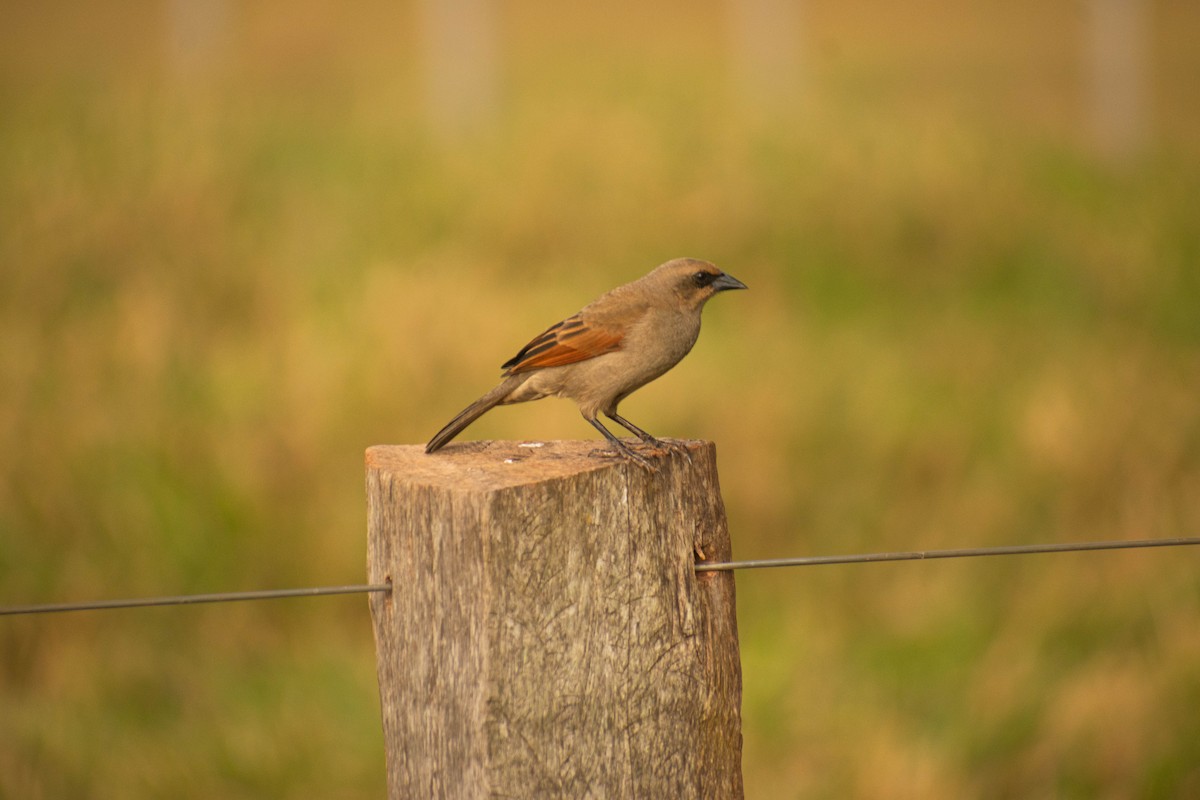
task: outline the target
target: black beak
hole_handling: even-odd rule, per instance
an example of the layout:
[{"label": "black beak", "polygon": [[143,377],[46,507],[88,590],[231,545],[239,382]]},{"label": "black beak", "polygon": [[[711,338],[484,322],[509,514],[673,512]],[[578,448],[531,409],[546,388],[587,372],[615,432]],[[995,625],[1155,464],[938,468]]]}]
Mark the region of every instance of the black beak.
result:
[{"label": "black beak", "polygon": [[726,273],[722,273],[711,285],[715,292],[738,289],[747,289],[747,286],[732,276]]}]

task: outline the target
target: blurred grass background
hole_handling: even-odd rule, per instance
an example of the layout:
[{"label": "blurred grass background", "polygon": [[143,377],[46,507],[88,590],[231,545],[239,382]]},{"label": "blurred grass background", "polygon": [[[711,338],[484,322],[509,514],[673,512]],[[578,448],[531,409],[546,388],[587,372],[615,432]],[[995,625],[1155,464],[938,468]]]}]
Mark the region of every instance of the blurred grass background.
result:
[{"label": "blurred grass background", "polygon": [[[731,5],[710,2],[584,7],[520,0],[493,7],[495,70],[462,120],[430,98],[420,9],[401,3],[302,0],[231,5],[191,42],[169,32],[178,3],[4,3],[0,68],[0,601],[16,603],[361,582],[364,558],[362,449],[373,443],[419,443],[494,381],[499,365],[533,334],[603,291],[679,254],[710,258],[752,287],[711,304],[696,352],[622,408],[652,432],[716,440],[737,557],[749,557],[1200,534],[1200,55],[1195,4],[1147,2],[1142,133],[1114,151],[1089,124],[1086,3],[806,3],[785,21],[798,44],[790,58],[754,73],[753,47],[731,45]],[[745,778],[749,797],[1200,797],[1200,588],[1196,553],[1183,550],[753,572],[737,576],[744,672]],[[362,597],[5,619],[0,626],[0,798],[381,797],[385,781],[370,626]],[[569,402],[497,410],[469,431],[474,438],[585,437],[588,431]]]}]

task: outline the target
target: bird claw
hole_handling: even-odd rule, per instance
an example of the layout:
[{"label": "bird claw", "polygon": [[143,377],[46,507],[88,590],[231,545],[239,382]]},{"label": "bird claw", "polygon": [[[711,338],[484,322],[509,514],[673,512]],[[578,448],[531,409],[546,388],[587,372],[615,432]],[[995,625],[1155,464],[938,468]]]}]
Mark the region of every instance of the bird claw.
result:
[{"label": "bird claw", "polygon": [[657,472],[657,466],[647,458],[631,450],[620,455],[636,463],[639,467],[648,472]]},{"label": "bird claw", "polygon": [[678,441],[671,441],[666,443],[669,450],[680,454],[686,459],[689,464],[693,463],[690,450],[686,443]]},{"label": "bird claw", "polygon": [[652,437],[642,439],[643,443],[659,451],[669,453],[677,453],[681,455],[691,464],[692,462],[690,451],[687,445],[683,442],[672,440],[662,440]]},{"label": "bird claw", "polygon": [[610,458],[623,458],[633,462],[643,469],[649,472],[657,471],[655,465],[647,458],[637,453],[621,442],[616,442],[611,449],[596,449],[591,451],[590,455]]}]

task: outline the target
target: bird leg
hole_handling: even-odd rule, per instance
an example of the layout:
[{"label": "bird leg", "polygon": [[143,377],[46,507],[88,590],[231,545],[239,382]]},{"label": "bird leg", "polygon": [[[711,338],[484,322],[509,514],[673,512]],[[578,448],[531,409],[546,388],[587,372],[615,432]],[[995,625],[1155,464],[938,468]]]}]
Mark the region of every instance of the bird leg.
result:
[{"label": "bird leg", "polygon": [[653,447],[682,453],[690,459],[690,455],[685,444],[657,439],[650,434],[613,411],[614,412],[605,412],[605,415],[639,437],[645,443]]},{"label": "bird leg", "polygon": [[605,412],[606,416],[634,434],[645,443],[655,447],[663,447],[663,443],[644,430],[619,415],[615,412]]},{"label": "bird leg", "polygon": [[629,447],[594,418],[584,418],[603,434],[618,455],[625,457],[633,461],[643,468],[650,470],[654,469],[650,461],[643,456],[633,451]]}]

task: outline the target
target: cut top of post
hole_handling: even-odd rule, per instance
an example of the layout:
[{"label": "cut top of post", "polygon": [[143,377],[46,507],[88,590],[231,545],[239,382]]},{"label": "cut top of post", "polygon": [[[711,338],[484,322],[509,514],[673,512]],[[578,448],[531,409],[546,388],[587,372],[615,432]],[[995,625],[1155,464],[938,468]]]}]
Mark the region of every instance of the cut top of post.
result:
[{"label": "cut top of post", "polygon": [[[644,474],[640,467],[619,457],[604,454],[604,442],[597,440],[567,440],[563,441],[480,441],[451,445],[433,454],[427,454],[421,445],[373,446],[366,450],[366,467],[392,474],[408,484],[452,489],[469,485],[472,490],[489,490],[510,488],[618,466]],[[666,450],[656,450],[639,446],[638,451],[656,465],[677,456]],[[711,443],[695,440],[674,440],[693,454],[712,447]]]}]

